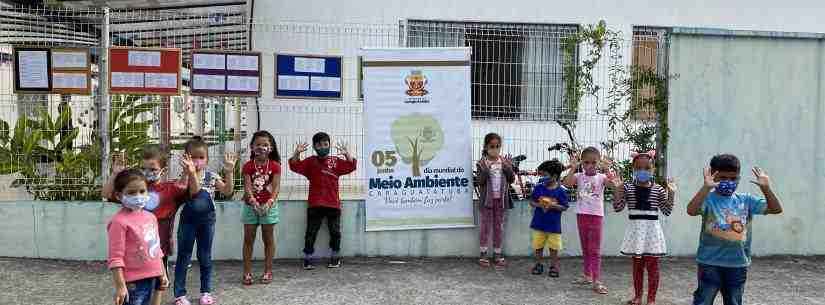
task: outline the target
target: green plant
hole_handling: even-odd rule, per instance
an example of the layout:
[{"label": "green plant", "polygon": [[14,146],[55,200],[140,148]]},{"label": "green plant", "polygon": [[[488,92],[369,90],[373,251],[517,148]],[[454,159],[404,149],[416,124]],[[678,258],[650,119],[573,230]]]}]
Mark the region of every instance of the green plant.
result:
[{"label": "green plant", "polygon": [[[611,134],[622,134],[618,139],[602,142],[603,149],[611,152],[617,148],[619,144],[628,143],[634,151],[646,151],[657,149],[655,178],[661,182],[664,177],[664,154],[669,135],[669,128],[667,123],[668,107],[668,81],[676,76],[667,76],[658,74],[652,69],[635,66],[631,66],[629,73],[620,66],[613,65],[610,69],[611,79],[611,88],[608,95],[610,101],[602,114],[608,116],[608,126]],[[620,172],[626,173],[628,178],[631,171],[629,162],[616,164]],[[638,114],[652,109],[655,115],[654,119],[640,118]],[[648,97],[641,92],[640,88],[653,88],[654,95]],[[629,99],[630,107],[622,107]]]},{"label": "green plant", "polygon": [[99,199],[99,188],[94,182],[95,175],[89,169],[90,158],[71,147],[79,132],[78,128],[65,128],[70,125],[72,116],[70,107],[64,107],[54,119],[46,109],[37,109],[37,115],[32,117],[23,116],[18,118],[13,133],[10,133],[10,126],[7,122],[0,120],[0,174],[18,174],[19,178],[13,180],[12,187],[23,187],[38,200],[82,200]]},{"label": "green plant", "polygon": [[[594,98],[601,88],[594,80],[592,73],[603,56],[603,52],[606,42],[612,45],[621,39],[620,32],[609,30],[605,21],[601,20],[597,24],[580,27],[576,33],[562,38],[561,43],[563,66],[564,94],[563,99],[565,112],[556,118],[555,122],[566,131],[569,140],[566,144],[571,151],[580,151],[580,146],[575,136],[576,122],[578,117],[579,105],[583,99],[589,96]],[[587,55],[579,62],[578,53],[579,47],[584,44],[587,48]],[[556,145],[565,145],[563,142]]]},{"label": "green plant", "polygon": [[[158,103],[154,101],[147,101],[141,96],[119,95],[112,97],[108,125],[110,144],[110,152],[124,152],[127,166],[139,166],[142,158],[141,150],[146,146],[157,142],[149,135],[149,130],[157,118],[154,114],[154,110],[158,107]],[[102,154],[102,139],[100,135],[99,122],[95,120],[91,137],[91,144],[82,148],[83,153],[93,160],[98,160],[91,168],[96,176],[100,176],[100,163],[103,159]]]}]

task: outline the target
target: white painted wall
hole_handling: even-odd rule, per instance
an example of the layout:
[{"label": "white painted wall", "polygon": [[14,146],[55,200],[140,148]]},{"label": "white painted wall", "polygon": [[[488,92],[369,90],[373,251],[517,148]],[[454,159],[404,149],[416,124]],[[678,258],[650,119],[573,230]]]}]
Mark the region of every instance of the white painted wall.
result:
[{"label": "white painted wall", "polygon": [[636,0],[614,1],[592,0],[564,1],[539,1],[459,0],[448,1],[436,0],[404,1],[365,0],[349,1],[321,0],[286,1],[267,1],[259,0],[254,3],[254,17],[274,21],[304,21],[334,23],[394,23],[403,18],[499,21],[513,22],[564,23],[594,23],[603,18],[610,24],[626,28],[632,25],[682,26],[691,27],[717,27],[737,29],[806,32],[825,32],[825,25],[819,16],[825,6],[825,2],[814,0],[730,0],[726,1],[710,0]]}]

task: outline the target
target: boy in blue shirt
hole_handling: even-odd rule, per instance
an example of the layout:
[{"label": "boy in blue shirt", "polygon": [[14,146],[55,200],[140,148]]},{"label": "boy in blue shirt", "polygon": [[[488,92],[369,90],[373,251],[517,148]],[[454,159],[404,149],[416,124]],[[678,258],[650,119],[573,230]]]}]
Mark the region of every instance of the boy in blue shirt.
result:
[{"label": "boy in blue shirt", "polygon": [[756,179],[750,181],[759,187],[765,198],[758,198],[753,195],[735,192],[740,179],[740,162],[736,156],[728,154],[713,156],[710,162],[710,169],[704,169],[704,185],[691,200],[687,208],[687,213],[692,216],[702,215],[702,226],[696,259],[698,264],[698,287],[694,294],[693,305],[712,305],[717,294],[721,292],[724,305],[741,305],[748,267],[751,263],[751,224],[754,215],[780,214],[782,210],[780,201],[770,188],[770,179],[766,172],[755,166],[752,171]]},{"label": "boy in blue shirt", "polygon": [[544,265],[542,264],[544,248],[548,246],[551,259],[548,275],[555,278],[559,277],[559,266],[558,251],[562,250],[561,227],[561,213],[568,208],[568,201],[567,190],[560,183],[560,176],[565,167],[556,159],[544,162],[538,167],[537,171],[544,176],[534,188],[532,194],[530,204],[535,208],[530,226],[532,230],[532,244],[536,263],[531,274],[540,275],[544,273]]}]

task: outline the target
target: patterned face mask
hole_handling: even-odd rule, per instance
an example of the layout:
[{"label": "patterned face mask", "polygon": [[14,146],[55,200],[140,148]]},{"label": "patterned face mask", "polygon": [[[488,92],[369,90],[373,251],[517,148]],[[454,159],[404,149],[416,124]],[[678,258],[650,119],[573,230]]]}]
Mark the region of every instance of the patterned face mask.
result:
[{"label": "patterned face mask", "polygon": [[721,180],[715,190],[717,194],[724,196],[732,196],[735,192],[738,186],[738,181],[728,180]]}]

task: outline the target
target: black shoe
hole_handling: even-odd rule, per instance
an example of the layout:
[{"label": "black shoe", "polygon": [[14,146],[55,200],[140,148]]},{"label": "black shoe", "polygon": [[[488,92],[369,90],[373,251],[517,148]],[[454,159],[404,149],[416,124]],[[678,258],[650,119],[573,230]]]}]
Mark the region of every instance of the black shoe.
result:
[{"label": "black shoe", "polygon": [[304,259],[303,264],[303,269],[306,270],[314,270],[315,268],[315,266],[313,264],[311,259]]},{"label": "black shoe", "polygon": [[331,256],[329,263],[327,267],[330,268],[340,268],[342,264],[340,257],[334,256],[332,258]]},{"label": "black shoe", "polygon": [[558,278],[559,276],[559,272],[557,268],[551,266],[549,269],[548,274],[549,277],[554,278]]},{"label": "black shoe", "polygon": [[535,275],[540,275],[544,273],[544,265],[540,263],[536,263],[532,270],[532,274]]}]

